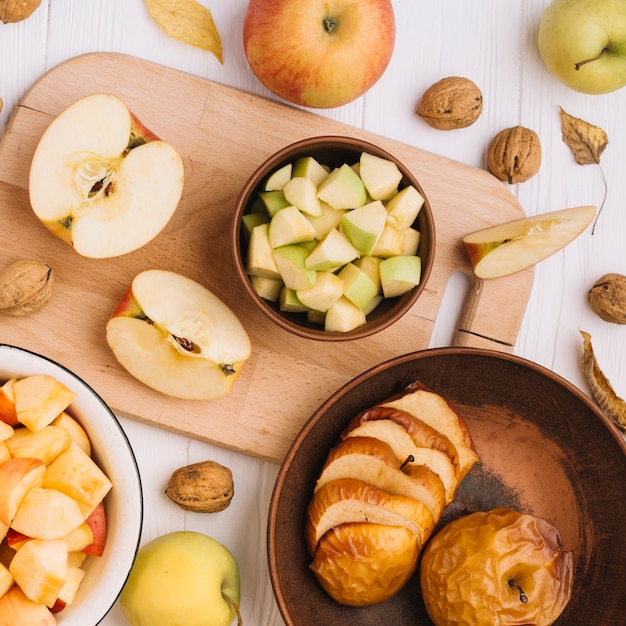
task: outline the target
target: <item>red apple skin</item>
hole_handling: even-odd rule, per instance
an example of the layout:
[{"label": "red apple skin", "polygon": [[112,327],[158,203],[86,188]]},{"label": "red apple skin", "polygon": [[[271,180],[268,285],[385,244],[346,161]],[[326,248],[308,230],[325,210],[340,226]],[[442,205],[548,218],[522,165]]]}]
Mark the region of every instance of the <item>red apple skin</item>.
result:
[{"label": "red apple skin", "polygon": [[39,604],[28,599],[17,585],[15,585],[0,598],[0,626],[14,626],[18,625],[39,626],[57,626],[57,621],[50,611],[45,605]]},{"label": "red apple skin", "polygon": [[39,472],[42,478],[45,470],[45,464],[40,459],[26,458],[11,458],[0,465],[0,521],[7,526],[10,526],[15,512],[10,510],[10,493],[17,487],[21,481],[26,479],[31,472]]},{"label": "red apple skin", "polygon": [[131,285],[127,290],[110,316],[110,318],[119,317],[127,317],[138,318],[146,315],[145,314],[135,297]]},{"label": "red apple skin", "polygon": [[104,503],[100,502],[92,512],[85,520],[91,529],[93,534],[93,542],[88,546],[82,550],[83,553],[95,556],[102,556],[106,541],[106,517]]},{"label": "red apple skin", "polygon": [[0,390],[0,420],[12,426],[16,426],[19,424],[16,413],[15,408],[15,404],[6,394],[1,388]]},{"label": "red apple skin", "polygon": [[[244,19],[243,34],[244,49],[250,66],[255,75],[271,92],[292,103],[312,108],[329,108],[341,106],[356,99],[372,87],[383,74],[392,56],[396,33],[394,12],[390,0],[332,0],[325,2],[318,0],[251,0]],[[327,31],[324,22],[330,18],[336,19],[336,26],[332,32]]]}]

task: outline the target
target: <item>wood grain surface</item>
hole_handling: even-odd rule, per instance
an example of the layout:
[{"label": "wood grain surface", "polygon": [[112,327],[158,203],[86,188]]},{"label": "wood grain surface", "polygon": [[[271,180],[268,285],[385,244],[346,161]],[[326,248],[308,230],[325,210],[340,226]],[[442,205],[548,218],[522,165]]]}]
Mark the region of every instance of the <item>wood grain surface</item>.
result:
[{"label": "wood grain surface", "polygon": [[[487,172],[359,129],[211,81],[122,54],[93,52],[59,64],[38,80],[17,105],[0,144],[0,199],[7,236],[0,252],[0,268],[19,258],[32,257],[47,261],[56,272],[57,284],[53,300],[43,311],[25,318],[0,319],[0,341],[32,349],[64,364],[93,385],[117,413],[263,459],[279,462],[307,418],[331,393],[359,373],[392,357],[427,347],[449,278],[457,272],[473,276],[460,240],[467,233],[492,224],[524,216],[523,209],[507,188]],[[228,240],[230,217],[238,191],[259,164],[276,150],[301,138],[328,134],[360,137],[384,147],[414,171],[432,205],[436,227],[436,261],[423,296],[402,320],[373,338],[330,345],[301,339],[271,325],[250,303],[236,281]],[[43,228],[31,211],[28,199],[28,169],[38,140],[52,119],[79,97],[98,91],[116,93],[152,131],[177,148],[185,161],[185,188],[179,209],[163,232],[144,248],[119,258],[94,260],[81,257]],[[228,397],[210,403],[175,400],[151,390],[130,377],[116,362],[104,339],[105,322],[137,272],[153,267],[177,271],[203,283],[231,307],[249,330],[254,352]],[[454,345],[483,347],[512,352],[532,288],[532,269],[499,280],[477,281],[474,277],[455,331]]]}]

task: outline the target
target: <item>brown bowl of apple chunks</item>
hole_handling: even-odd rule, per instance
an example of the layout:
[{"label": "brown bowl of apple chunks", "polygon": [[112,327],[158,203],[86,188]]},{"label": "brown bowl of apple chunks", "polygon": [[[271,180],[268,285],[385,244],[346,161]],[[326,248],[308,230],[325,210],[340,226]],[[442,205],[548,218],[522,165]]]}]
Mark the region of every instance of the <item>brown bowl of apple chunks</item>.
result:
[{"label": "brown bowl of apple chunks", "polygon": [[360,139],[336,136],[308,138],[283,148],[259,166],[242,189],[236,202],[231,229],[231,243],[236,270],[246,291],[261,311],[282,328],[305,338],[326,341],[341,341],[366,337],[387,327],[408,311],[425,288],[433,264],[435,240],[434,223],[428,200],[412,172],[385,150]]},{"label": "brown bowl of apple chunks", "polygon": [[115,602],[130,570],[140,539],[142,520],[141,484],[133,452],[119,422],[101,398],[81,379],[59,364],[27,350],[0,343],[0,623],[80,626],[99,622]]}]

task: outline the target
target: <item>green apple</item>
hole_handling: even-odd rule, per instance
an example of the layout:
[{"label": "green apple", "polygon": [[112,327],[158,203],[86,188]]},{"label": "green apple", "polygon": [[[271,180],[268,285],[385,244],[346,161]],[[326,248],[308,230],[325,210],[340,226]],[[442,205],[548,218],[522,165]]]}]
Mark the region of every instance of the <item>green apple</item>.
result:
[{"label": "green apple", "polygon": [[278,268],[274,259],[272,248],[269,241],[269,223],[262,223],[252,229],[248,246],[246,261],[246,270],[249,275],[264,276],[270,278],[280,278],[281,276]]},{"label": "green apple", "polygon": [[317,185],[309,177],[293,177],[284,185],[283,192],[288,202],[296,207],[301,211],[309,215],[318,216],[322,214],[322,208],[319,200],[317,196]]},{"label": "green apple", "polygon": [[278,211],[289,206],[290,204],[287,200],[282,190],[268,190],[259,192],[259,197],[262,202],[269,217],[273,217]]},{"label": "green apple", "polygon": [[299,313],[308,311],[308,308],[298,299],[296,290],[284,286],[281,291],[279,298],[279,307],[281,311]]},{"label": "green apple", "polygon": [[316,275],[315,269],[306,268],[306,261],[310,253],[305,246],[294,244],[292,245],[282,246],[274,249],[273,254],[275,262],[281,277],[284,283],[288,288],[296,290],[309,288],[315,283]]},{"label": "green apple", "polygon": [[268,177],[265,183],[264,190],[269,191],[278,191],[283,190],[284,186],[292,177],[292,163],[288,163],[272,172]]},{"label": "green apple", "polygon": [[349,211],[341,217],[341,229],[345,234],[353,245],[358,249],[361,254],[370,255],[379,239],[386,223],[388,215],[387,210],[380,200],[376,200],[367,204]]},{"label": "green apple", "polygon": [[342,296],[344,287],[342,279],[337,275],[328,271],[317,271],[314,285],[306,289],[297,290],[296,294],[298,299],[309,309],[325,312]]},{"label": "green apple", "polygon": [[555,77],[574,90],[589,94],[603,94],[618,90],[626,84],[626,3],[622,0],[553,0],[543,12],[538,28],[538,45],[541,56],[547,68]]},{"label": "green apple", "polygon": [[317,216],[308,215],[306,216],[313,225],[315,230],[315,237],[317,240],[321,240],[334,228],[339,228],[340,224],[341,218],[349,209],[335,209],[323,201],[319,201],[322,211],[321,215]]},{"label": "green apple", "polygon": [[409,291],[419,284],[421,277],[421,261],[420,257],[414,256],[395,256],[382,260],[379,266],[382,290],[385,298],[397,297]]},{"label": "green apple", "polygon": [[386,223],[370,255],[386,258],[402,255],[405,241],[403,232]]},{"label": "green apple", "polygon": [[282,280],[283,279],[271,278],[264,276],[259,276],[251,275],[250,280],[255,291],[259,296],[268,301],[273,302],[277,302],[284,284]]},{"label": "green apple", "polygon": [[371,301],[378,292],[377,286],[367,273],[353,263],[347,263],[337,275],[343,282],[343,295],[361,309],[365,310]]},{"label": "green apple", "polygon": [[596,214],[596,208],[592,206],[581,206],[551,212],[511,221],[472,233],[462,239],[476,276],[480,278],[495,278],[511,274],[532,266],[557,252],[576,238],[591,222]]},{"label": "green apple", "polygon": [[404,256],[417,255],[421,238],[421,233],[417,229],[411,228],[407,228],[402,230],[404,241],[404,243],[402,255]]},{"label": "green apple", "polygon": [[392,226],[399,230],[411,227],[417,218],[424,202],[423,197],[414,186],[410,185],[401,190],[387,201],[385,204],[388,214],[388,223]]},{"label": "green apple", "polygon": [[269,218],[266,213],[262,212],[252,212],[246,214],[242,216],[242,223],[244,239],[249,242],[250,238],[253,228],[261,224],[269,223]]},{"label": "green apple", "polygon": [[353,209],[364,205],[367,201],[367,192],[364,183],[358,174],[347,163],[343,163],[340,167],[334,169],[319,185],[317,194],[319,199],[327,203],[336,209]]},{"label": "green apple", "polygon": [[272,248],[309,241],[315,239],[315,229],[311,223],[297,207],[293,206],[289,206],[279,211],[274,215],[269,224],[268,233],[269,241]]},{"label": "green apple", "polygon": [[324,327],[326,331],[343,332],[348,332],[366,323],[366,317],[365,312],[345,297],[342,296],[326,311]]},{"label": "green apple", "polygon": [[381,290],[379,267],[382,258],[368,255],[364,255],[353,261],[354,265],[365,272],[370,278],[377,288],[377,293],[382,291]]},{"label": "green apple", "polygon": [[327,166],[323,165],[312,156],[298,158],[293,164],[292,175],[294,177],[307,177],[311,179],[317,187],[329,174],[330,170]]},{"label": "green apple", "polygon": [[355,248],[346,236],[334,227],[328,234],[307,257],[305,264],[307,268],[315,270],[334,270],[358,258],[360,255],[359,251]]},{"label": "green apple", "polygon": [[377,293],[372,299],[369,303],[364,310],[364,314],[365,313],[367,317],[384,299],[383,293]]},{"label": "green apple", "polygon": [[171,626],[178,623],[187,626],[229,626],[235,618],[242,624],[239,608],[240,598],[240,577],[237,563],[231,552],[221,543],[205,534],[189,531],[178,531],[160,536],[140,548],[119,600],[125,618],[131,626]]},{"label": "green apple", "polygon": [[359,175],[363,182],[370,197],[375,200],[386,200],[396,193],[399,185],[402,179],[402,174],[395,162],[389,160],[369,153],[364,151],[361,155],[359,163]]}]

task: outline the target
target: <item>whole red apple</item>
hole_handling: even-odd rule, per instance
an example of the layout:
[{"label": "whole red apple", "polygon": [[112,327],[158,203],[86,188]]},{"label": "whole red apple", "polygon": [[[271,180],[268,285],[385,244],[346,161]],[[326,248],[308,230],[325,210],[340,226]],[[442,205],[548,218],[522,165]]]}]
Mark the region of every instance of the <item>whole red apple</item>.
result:
[{"label": "whole red apple", "polygon": [[395,41],[395,18],[390,0],[251,0],[245,16],[243,31],[244,49],[251,68],[257,77],[271,92],[292,103],[313,108],[328,108],[340,106],[356,99],[372,87],[385,71],[392,55]]}]

